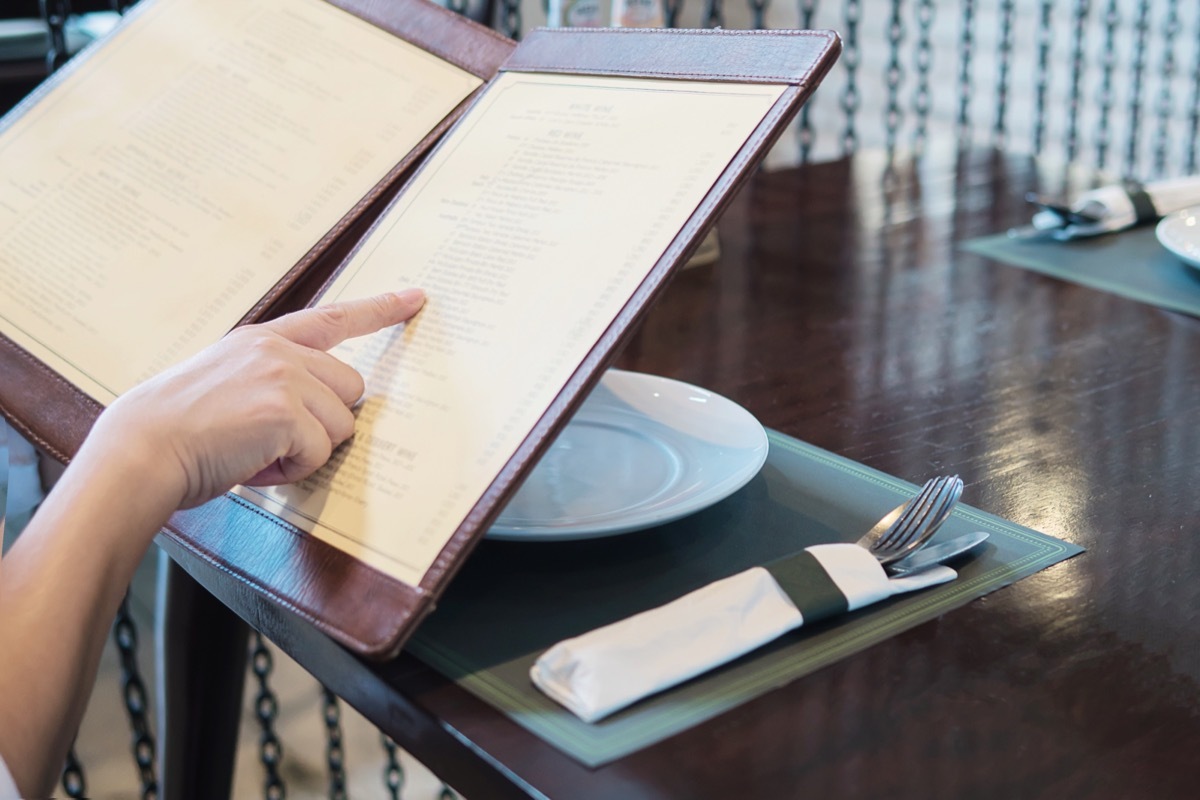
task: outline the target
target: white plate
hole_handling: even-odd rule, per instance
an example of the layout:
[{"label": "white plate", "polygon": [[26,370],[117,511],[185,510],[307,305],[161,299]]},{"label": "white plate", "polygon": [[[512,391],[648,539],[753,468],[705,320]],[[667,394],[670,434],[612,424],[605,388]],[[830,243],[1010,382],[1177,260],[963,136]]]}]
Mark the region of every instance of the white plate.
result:
[{"label": "white plate", "polygon": [[671,379],[620,370],[609,370],[509,502],[487,535],[491,539],[553,541],[607,536],[651,527],[691,514],[723,499],[747,483],[759,471],[767,456],[768,442],[763,426],[741,406],[712,392]]},{"label": "white plate", "polygon": [[1170,213],[1159,222],[1156,229],[1156,235],[1161,244],[1188,265],[1200,268],[1200,207],[1193,207]]}]

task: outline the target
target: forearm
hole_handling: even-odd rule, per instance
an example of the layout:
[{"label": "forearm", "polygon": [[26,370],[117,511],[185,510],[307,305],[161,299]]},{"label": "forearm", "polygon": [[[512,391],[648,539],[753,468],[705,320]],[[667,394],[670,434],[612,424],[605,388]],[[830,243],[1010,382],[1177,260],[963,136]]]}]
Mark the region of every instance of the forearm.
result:
[{"label": "forearm", "polygon": [[173,509],[172,492],[153,484],[162,477],[153,464],[153,455],[115,447],[100,436],[86,444],[2,562],[0,588],[0,751],[26,796],[47,796],[87,704],[106,637],[117,608],[137,566],[152,539]]}]

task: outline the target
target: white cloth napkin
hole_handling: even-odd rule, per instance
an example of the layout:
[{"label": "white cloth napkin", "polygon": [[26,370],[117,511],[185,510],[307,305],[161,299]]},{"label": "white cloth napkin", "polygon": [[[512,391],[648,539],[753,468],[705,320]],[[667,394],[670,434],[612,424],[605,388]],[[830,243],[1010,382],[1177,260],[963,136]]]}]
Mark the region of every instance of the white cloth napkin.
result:
[{"label": "white cloth napkin", "polygon": [[1154,221],[1163,216],[1193,205],[1200,205],[1200,176],[1187,176],[1148,183],[1144,185],[1131,182],[1106,186],[1081,194],[1071,204],[1071,210],[1099,216],[1099,221],[1089,224],[1064,224],[1062,217],[1051,211],[1041,210],[1032,217],[1032,227],[1060,240],[1091,237]]},{"label": "white cloth napkin", "polygon": [[[958,574],[950,567],[936,566],[912,575],[890,578],[872,554],[855,544],[830,544],[810,547],[803,551],[813,557],[806,570],[817,569],[825,575],[810,575],[813,584],[832,582],[823,600],[807,596],[802,585],[782,587],[768,567],[756,567],[712,583],[666,604],[556,644],[536,660],[529,675],[540,690],[587,722],[595,722],[644,697],[684,681],[738,657],[801,625],[839,612],[855,610],[888,597],[953,580]],[[829,604],[829,594],[839,594],[844,600]]]}]

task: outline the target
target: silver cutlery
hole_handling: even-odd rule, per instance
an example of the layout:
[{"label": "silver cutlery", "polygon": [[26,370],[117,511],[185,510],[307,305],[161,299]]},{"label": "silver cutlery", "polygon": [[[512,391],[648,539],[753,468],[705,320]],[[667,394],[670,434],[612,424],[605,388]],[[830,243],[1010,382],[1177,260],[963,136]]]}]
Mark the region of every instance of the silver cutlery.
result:
[{"label": "silver cutlery", "polygon": [[916,573],[935,565],[944,563],[977,547],[987,539],[989,534],[980,530],[958,536],[941,543],[925,546],[905,558],[891,563],[886,568],[889,575],[898,576]]},{"label": "silver cutlery", "polygon": [[858,546],[871,551],[880,539],[895,529],[907,523],[919,511],[919,504],[925,500],[935,489],[935,482],[939,479],[930,479],[924,485],[917,495],[903,502],[883,517],[855,542]]},{"label": "silver cutlery", "polygon": [[1025,240],[1070,238],[1074,235],[1093,235],[1107,230],[1104,218],[1108,210],[1104,204],[1095,199],[1088,199],[1082,205],[1072,206],[1035,193],[1028,193],[1025,199],[1039,210],[1030,224],[1009,229],[1007,234],[1011,239]]},{"label": "silver cutlery", "polygon": [[884,565],[900,560],[922,546],[940,527],[951,512],[962,492],[962,481],[956,476],[942,476],[928,480],[916,497],[890,512],[857,541],[858,545],[871,552]]},{"label": "silver cutlery", "polygon": [[1100,222],[1105,212],[1104,206],[1095,200],[1089,201],[1079,208],[1074,208],[1063,202],[1056,201],[1036,193],[1031,192],[1026,194],[1026,201],[1039,209],[1050,212],[1058,216],[1062,221],[1063,225],[1091,225]]}]

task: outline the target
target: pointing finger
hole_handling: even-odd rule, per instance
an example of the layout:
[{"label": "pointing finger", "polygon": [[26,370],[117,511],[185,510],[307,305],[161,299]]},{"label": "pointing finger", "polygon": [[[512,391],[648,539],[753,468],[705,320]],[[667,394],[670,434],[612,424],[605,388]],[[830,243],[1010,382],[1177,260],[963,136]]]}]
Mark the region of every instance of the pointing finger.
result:
[{"label": "pointing finger", "polygon": [[424,303],[425,295],[420,289],[409,289],[398,293],[389,293],[347,302],[335,303],[292,313],[266,323],[264,327],[302,346],[324,351],[329,349],[346,339],[365,335],[408,320],[418,312]]}]

